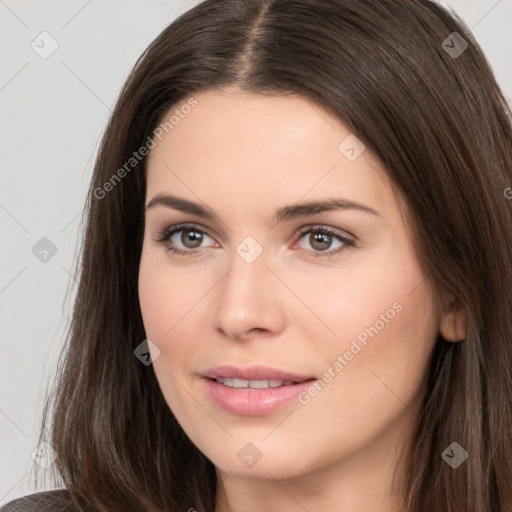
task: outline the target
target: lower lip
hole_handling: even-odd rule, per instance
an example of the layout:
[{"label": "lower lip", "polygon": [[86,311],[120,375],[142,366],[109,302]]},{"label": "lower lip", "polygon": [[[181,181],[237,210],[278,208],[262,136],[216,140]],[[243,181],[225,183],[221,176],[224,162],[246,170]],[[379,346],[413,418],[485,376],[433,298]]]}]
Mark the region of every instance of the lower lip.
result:
[{"label": "lower lip", "polygon": [[302,392],[308,389],[315,381],[311,380],[291,385],[273,388],[257,389],[239,389],[226,386],[211,379],[205,378],[206,386],[210,395],[219,406],[228,412],[241,415],[254,416],[266,414],[276,410],[293,401]]}]

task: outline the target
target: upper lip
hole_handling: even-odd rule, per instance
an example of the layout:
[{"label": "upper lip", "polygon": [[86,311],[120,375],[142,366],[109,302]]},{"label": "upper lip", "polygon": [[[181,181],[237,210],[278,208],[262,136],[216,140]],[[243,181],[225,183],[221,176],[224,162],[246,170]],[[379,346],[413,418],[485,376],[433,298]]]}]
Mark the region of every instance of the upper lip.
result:
[{"label": "upper lip", "polygon": [[267,380],[269,379],[298,382],[302,382],[313,379],[315,378],[310,375],[304,375],[294,374],[283,370],[262,366],[253,366],[245,368],[238,367],[227,365],[223,365],[212,368],[203,373],[203,377],[214,379],[222,377],[223,378],[235,378],[247,380]]}]

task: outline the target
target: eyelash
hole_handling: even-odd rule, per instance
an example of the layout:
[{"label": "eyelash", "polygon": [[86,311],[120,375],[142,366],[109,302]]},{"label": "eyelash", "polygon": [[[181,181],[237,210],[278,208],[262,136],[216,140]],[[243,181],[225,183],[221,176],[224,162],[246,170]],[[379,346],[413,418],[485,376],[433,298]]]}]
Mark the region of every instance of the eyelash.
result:
[{"label": "eyelash", "polygon": [[[355,241],[347,238],[340,235],[334,230],[330,228],[322,226],[315,226],[304,229],[300,231],[298,241],[306,234],[312,232],[317,232],[332,236],[345,245],[333,251],[313,251],[315,257],[330,258],[355,245]],[[158,238],[154,239],[154,241],[164,244],[176,233],[189,229],[201,234],[209,236],[206,232],[201,229],[198,229],[196,225],[192,224],[180,224],[168,227],[158,234]],[[184,250],[169,246],[165,248],[170,252],[178,256],[192,257],[199,255],[201,251],[200,249],[190,250]]]}]

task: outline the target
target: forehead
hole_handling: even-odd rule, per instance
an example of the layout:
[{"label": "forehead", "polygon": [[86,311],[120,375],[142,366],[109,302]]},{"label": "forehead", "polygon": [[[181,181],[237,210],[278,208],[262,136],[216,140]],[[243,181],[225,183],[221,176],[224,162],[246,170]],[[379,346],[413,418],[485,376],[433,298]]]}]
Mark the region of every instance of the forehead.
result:
[{"label": "forehead", "polygon": [[356,160],[350,161],[340,149],[340,143],[354,136],[343,122],[309,101],[299,96],[264,96],[231,90],[209,90],[193,95],[196,102],[193,108],[184,108],[189,98],[174,106],[164,120],[175,114],[174,124],[163,135],[149,154],[147,195],[149,199],[159,192],[178,193],[190,199],[204,198],[214,208],[214,196],[221,201],[260,209],[278,203],[299,201],[303,197],[308,200],[325,198],[326,194],[362,201],[377,209],[390,200],[392,191],[383,168],[366,148]]}]

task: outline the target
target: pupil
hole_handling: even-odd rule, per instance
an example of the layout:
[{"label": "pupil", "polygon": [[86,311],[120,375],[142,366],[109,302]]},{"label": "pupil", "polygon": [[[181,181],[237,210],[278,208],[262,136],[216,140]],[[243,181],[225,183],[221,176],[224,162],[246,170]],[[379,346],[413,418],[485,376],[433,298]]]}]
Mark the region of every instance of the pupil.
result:
[{"label": "pupil", "polygon": [[[192,230],[184,230],[182,236],[182,243],[189,248],[194,248],[200,245],[202,240],[202,235],[199,233],[195,232]],[[192,247],[188,246],[188,242],[192,242]],[[197,242],[196,246],[193,242]]]},{"label": "pupil", "polygon": [[328,249],[330,245],[330,235],[321,233],[315,233],[317,234],[312,234],[312,241],[311,245],[315,248],[315,244],[320,244],[320,247],[316,246],[317,249],[322,250]]}]

